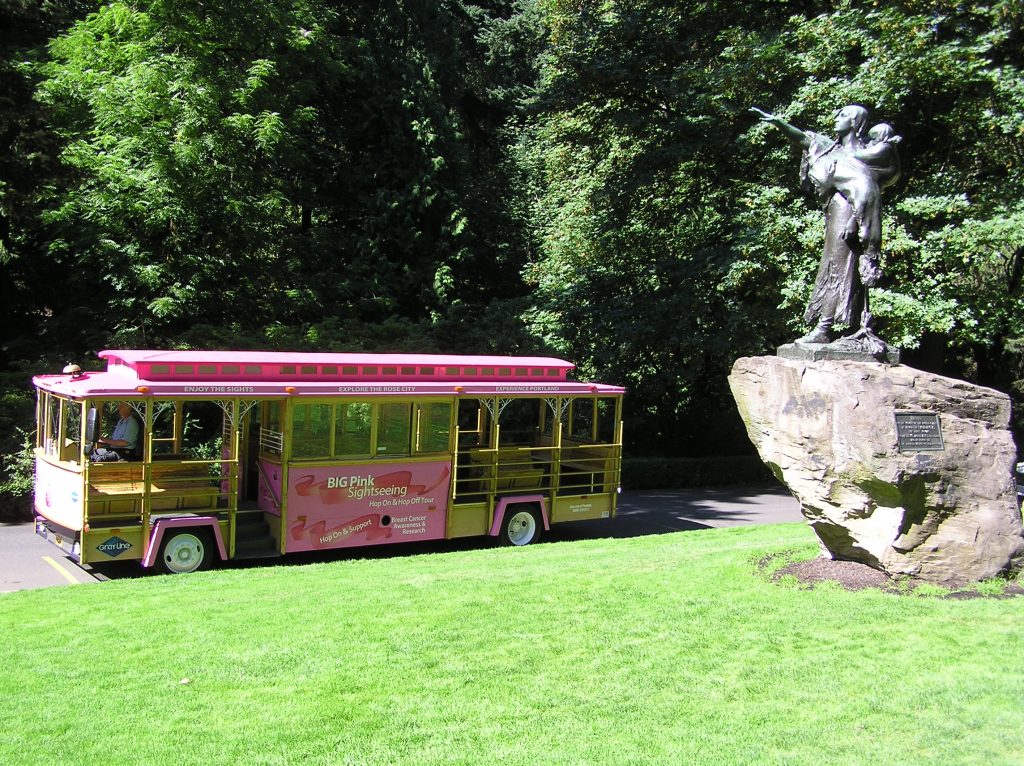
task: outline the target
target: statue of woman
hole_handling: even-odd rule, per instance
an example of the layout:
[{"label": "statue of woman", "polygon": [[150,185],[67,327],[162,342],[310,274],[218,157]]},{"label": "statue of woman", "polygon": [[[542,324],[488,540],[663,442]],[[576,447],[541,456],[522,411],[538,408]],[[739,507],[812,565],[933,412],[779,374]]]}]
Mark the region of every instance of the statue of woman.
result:
[{"label": "statue of woman", "polygon": [[895,146],[899,139],[887,124],[872,128],[872,142],[865,142],[867,110],[857,104],[840,109],[835,118],[835,140],[811,131],[804,131],[777,117],[755,107],[750,110],[760,115],[763,121],[780,129],[789,140],[803,149],[800,179],[811,186],[825,206],[825,245],[813,292],[805,314],[805,321],[815,324],[810,333],[798,339],[796,343],[828,343],[833,324],[846,324],[851,330],[870,330],[870,315],[866,310],[866,288],[877,284],[882,275],[879,265],[881,230],[880,196],[883,189],[899,177],[899,162]]}]

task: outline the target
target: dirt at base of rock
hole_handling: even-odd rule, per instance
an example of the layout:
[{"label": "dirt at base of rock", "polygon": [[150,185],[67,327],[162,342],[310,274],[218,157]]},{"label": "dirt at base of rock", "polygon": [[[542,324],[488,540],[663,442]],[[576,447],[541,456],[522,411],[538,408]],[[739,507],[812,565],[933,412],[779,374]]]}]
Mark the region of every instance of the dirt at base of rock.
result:
[{"label": "dirt at base of rock", "polygon": [[[857,562],[836,560],[820,557],[815,559],[790,563],[773,572],[772,580],[777,581],[787,575],[794,576],[800,583],[813,584],[832,580],[851,592],[871,588],[894,592],[910,592],[922,583],[911,578],[907,578],[897,581],[882,572]],[[1024,588],[1018,583],[1011,583],[1006,586],[1001,594],[983,593],[972,590],[962,590],[952,591],[942,597],[950,599],[997,598],[1008,598],[1024,595]]]},{"label": "dirt at base of rock", "polygon": [[776,581],[787,575],[793,575],[799,582],[811,584],[827,581],[835,581],[848,590],[859,590],[870,588],[892,589],[895,585],[894,581],[885,574],[866,565],[855,562],[834,560],[821,557],[811,560],[791,563],[776,571],[773,577]]}]

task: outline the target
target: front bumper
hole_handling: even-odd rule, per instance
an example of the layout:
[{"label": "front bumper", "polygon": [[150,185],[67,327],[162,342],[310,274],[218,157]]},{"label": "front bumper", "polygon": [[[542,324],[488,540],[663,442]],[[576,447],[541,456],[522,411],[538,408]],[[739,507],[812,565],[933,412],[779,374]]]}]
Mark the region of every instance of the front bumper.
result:
[{"label": "front bumper", "polygon": [[42,517],[37,516],[35,522],[35,531],[37,535],[57,546],[77,563],[81,563],[81,532],[65,529]]}]

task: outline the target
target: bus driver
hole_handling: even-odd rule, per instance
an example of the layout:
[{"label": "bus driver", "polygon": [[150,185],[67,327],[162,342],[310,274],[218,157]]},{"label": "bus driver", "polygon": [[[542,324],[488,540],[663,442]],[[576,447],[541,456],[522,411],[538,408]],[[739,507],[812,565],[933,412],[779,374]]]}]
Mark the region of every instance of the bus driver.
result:
[{"label": "bus driver", "polygon": [[95,462],[106,462],[136,459],[138,443],[141,429],[132,407],[126,402],[120,402],[117,407],[120,418],[109,437],[99,437],[96,442],[103,447],[109,447],[114,449],[96,449],[90,458]]}]

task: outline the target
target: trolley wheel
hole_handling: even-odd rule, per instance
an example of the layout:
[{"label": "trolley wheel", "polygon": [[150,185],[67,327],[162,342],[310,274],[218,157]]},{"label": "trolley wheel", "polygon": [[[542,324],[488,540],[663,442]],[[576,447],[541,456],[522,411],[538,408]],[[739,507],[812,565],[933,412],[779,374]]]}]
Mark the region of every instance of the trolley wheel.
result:
[{"label": "trolley wheel", "polygon": [[499,538],[501,544],[519,546],[527,545],[535,542],[540,539],[542,528],[540,515],[534,506],[521,504],[510,506],[505,513]]},{"label": "trolley wheel", "polygon": [[209,567],[212,560],[213,551],[209,536],[205,533],[197,530],[169,531],[163,540],[156,564],[159,571],[170,574],[180,574],[189,573]]}]

